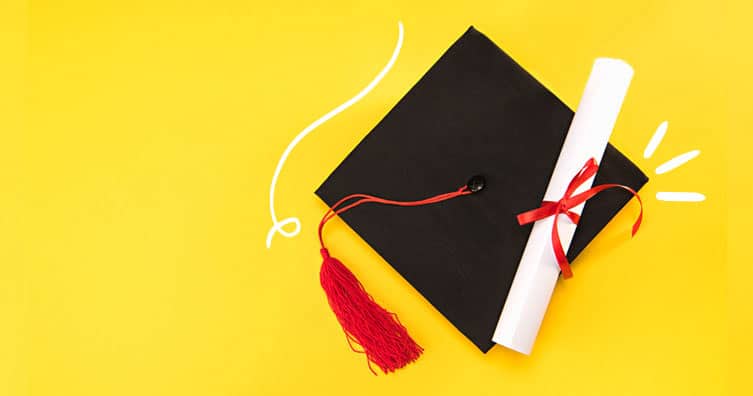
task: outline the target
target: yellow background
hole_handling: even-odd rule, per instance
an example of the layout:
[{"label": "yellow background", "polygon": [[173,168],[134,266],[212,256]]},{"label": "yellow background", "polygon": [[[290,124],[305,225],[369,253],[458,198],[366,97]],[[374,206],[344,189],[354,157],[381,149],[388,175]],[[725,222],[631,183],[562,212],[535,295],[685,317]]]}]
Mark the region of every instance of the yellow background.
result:
[{"label": "yellow background", "polygon": [[[5,1],[0,7],[0,132],[0,394],[15,395],[518,394],[742,394],[751,368],[753,318],[749,288],[753,273],[747,241],[751,190],[750,85],[750,2],[602,1],[370,2],[356,5],[348,2],[159,1]],[[319,260],[314,226],[325,208],[312,192],[351,149],[471,23],[494,40],[571,106],[575,107],[595,56],[627,58],[637,72],[612,140],[653,178],[644,190],[647,218],[637,238],[627,239],[636,204],[621,213],[577,261],[574,278],[558,285],[532,357],[525,357],[498,347],[483,356],[339,220],[328,229],[328,239],[377,300],[397,314],[427,351],[417,363],[393,375],[373,377],[361,355],[351,353],[318,285]],[[398,19],[405,24],[405,45],[392,71],[364,100],[315,131],[294,150],[281,173],[275,204],[279,217],[300,216],[303,233],[292,240],[277,235],[268,251],[263,244],[269,226],[268,189],[277,160],[289,141],[305,126],[359,91],[384,66],[396,42]],[[694,148],[702,155],[670,174],[655,176],[652,170],[666,159]],[[661,190],[700,191],[709,198],[703,203],[665,203],[653,198]],[[652,159],[642,159],[643,148],[659,123],[669,119],[668,134]]]}]

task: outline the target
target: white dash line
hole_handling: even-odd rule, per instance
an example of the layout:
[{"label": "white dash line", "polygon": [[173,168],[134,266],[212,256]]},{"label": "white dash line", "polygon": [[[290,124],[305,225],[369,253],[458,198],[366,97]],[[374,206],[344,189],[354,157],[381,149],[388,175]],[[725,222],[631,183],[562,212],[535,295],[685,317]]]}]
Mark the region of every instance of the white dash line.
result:
[{"label": "white dash line", "polygon": [[668,125],[668,121],[663,121],[657,128],[657,129],[647,145],[644,151],[644,158],[647,159],[651,157],[654,153],[663,139],[667,131]]},{"label": "white dash line", "polygon": [[681,154],[673,158],[657,167],[655,171],[656,174],[663,174],[677,168],[696,157],[700,154],[700,150],[693,150],[688,152]]},{"label": "white dash line", "polygon": [[700,202],[706,199],[705,195],[697,192],[656,192],[656,198],[661,201],[680,202]]}]

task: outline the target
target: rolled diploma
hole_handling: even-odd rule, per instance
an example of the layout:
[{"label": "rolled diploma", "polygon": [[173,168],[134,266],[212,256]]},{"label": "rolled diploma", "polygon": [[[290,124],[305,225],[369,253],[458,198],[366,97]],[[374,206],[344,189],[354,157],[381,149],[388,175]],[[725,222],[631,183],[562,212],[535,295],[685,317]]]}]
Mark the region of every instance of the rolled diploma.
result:
[{"label": "rolled diploma", "polygon": [[[577,110],[571,124],[544,197],[548,201],[557,201],[563,197],[569,183],[590,157],[600,163],[633,75],[632,67],[622,60],[605,58],[597,58],[594,64]],[[552,247],[551,235],[553,223],[553,216],[535,222],[528,240],[492,339],[496,343],[524,354],[530,354],[560,272]],[[557,222],[563,247],[567,252],[576,228],[566,217]],[[578,189],[576,193],[586,190],[592,186],[593,178]],[[572,209],[580,215],[584,205]]]}]

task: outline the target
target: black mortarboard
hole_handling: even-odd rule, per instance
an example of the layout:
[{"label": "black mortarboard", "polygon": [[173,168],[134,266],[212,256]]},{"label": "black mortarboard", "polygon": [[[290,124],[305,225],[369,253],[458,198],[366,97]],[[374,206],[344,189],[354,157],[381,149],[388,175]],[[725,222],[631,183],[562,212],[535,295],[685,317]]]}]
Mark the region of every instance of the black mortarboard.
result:
[{"label": "black mortarboard", "polygon": [[[413,208],[405,208],[383,205],[365,205],[341,215],[344,221],[394,268],[458,329],[485,353],[494,345],[491,339],[532,226],[519,226],[515,215],[540,205],[573,116],[573,111],[484,35],[472,27],[457,40],[418,82],[357,146],[317,190],[316,194],[330,206],[351,193],[372,194],[397,200],[413,200],[454,189],[476,174],[486,179],[483,191],[464,198]],[[587,202],[567,257],[572,261],[633,196],[621,189],[603,193]],[[618,183],[638,190],[649,180],[635,165],[610,144],[604,154],[594,183]]]}]

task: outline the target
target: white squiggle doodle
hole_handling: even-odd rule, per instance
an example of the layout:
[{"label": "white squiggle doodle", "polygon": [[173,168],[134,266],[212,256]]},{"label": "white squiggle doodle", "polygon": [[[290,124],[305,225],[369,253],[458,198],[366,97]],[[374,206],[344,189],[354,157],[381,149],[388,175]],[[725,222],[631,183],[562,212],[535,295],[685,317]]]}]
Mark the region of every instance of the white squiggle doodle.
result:
[{"label": "white squiggle doodle", "polygon": [[[376,86],[393,66],[398,56],[402,46],[404,37],[404,30],[402,22],[398,22],[399,33],[398,40],[391,57],[385,66],[370,83],[353,97],[335,108],[318,119],[309,125],[304,129],[290,142],[279,160],[272,179],[269,196],[269,204],[270,212],[273,224],[268,233],[266,239],[266,246],[270,249],[272,239],[275,233],[279,233],[285,237],[291,238],[299,234],[301,229],[301,221],[296,217],[290,217],[280,220],[277,219],[276,213],[274,207],[274,194],[277,181],[283,166],[287,158],[295,146],[313,130],[322,124],[348,108],[360,100]],[[289,224],[294,224],[294,229],[289,231],[283,228]]]}]

